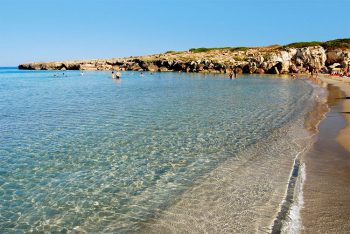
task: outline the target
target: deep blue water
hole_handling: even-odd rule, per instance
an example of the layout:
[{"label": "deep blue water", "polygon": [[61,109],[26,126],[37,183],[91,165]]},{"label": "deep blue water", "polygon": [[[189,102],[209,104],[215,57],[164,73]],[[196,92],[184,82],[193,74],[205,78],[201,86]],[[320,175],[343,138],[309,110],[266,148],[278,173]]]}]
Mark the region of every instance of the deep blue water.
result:
[{"label": "deep blue water", "polygon": [[95,233],[111,226],[116,231],[135,231],[144,222],[169,206],[199,178],[227,159],[236,155],[250,145],[257,142],[298,115],[311,96],[312,88],[306,82],[256,76],[244,76],[236,80],[230,80],[222,75],[211,75],[176,73],[144,73],[144,77],[137,72],[123,72],[121,81],[112,80],[109,72],[86,72],[82,77],[79,71],[53,71],[21,71],[11,68],[2,68],[0,75],[0,232],[45,231],[60,231],[83,230]]}]

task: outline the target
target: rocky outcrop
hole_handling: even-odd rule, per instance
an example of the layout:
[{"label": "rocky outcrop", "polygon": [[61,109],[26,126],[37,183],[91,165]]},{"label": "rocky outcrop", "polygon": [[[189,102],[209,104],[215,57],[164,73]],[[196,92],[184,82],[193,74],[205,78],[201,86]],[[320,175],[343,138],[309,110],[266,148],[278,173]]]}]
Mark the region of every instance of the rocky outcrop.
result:
[{"label": "rocky outcrop", "polygon": [[92,60],[80,60],[72,61],[33,63],[19,65],[19,69],[36,70],[123,70],[161,72],[173,71],[184,72],[217,73],[229,73],[234,67],[238,72],[264,74],[262,73],[280,74],[292,72],[304,72],[314,68],[321,69],[336,63],[340,63],[345,68],[350,61],[350,50],[346,49],[337,49],[327,50],[320,46],[312,46],[300,48],[286,48],[273,46],[271,47],[259,47],[242,50],[218,49],[199,53],[187,52],[176,52],[136,57]]},{"label": "rocky outcrop", "polygon": [[334,49],[333,49],[326,52],[326,65],[331,65],[337,63],[341,64],[343,66],[341,67],[346,67],[350,62],[350,50]]},{"label": "rocky outcrop", "polygon": [[294,57],[295,64],[299,65],[303,64],[314,68],[320,68],[324,66],[325,66],[326,57],[326,53],[324,49],[320,46],[317,46],[313,47],[307,47],[296,50],[296,53]]}]

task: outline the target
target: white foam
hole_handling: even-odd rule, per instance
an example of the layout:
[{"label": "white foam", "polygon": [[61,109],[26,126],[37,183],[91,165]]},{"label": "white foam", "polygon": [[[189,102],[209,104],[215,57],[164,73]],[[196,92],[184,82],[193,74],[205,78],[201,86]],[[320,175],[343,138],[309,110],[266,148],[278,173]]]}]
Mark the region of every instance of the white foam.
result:
[{"label": "white foam", "polygon": [[[303,162],[300,166],[296,183],[293,196],[294,197],[294,201],[290,208],[288,215],[288,219],[284,223],[281,232],[291,234],[301,233],[303,226],[302,227],[301,211],[304,205],[304,197],[303,192],[304,182],[306,178],[306,166]],[[308,82],[314,89],[313,97],[314,97],[316,102],[326,104],[327,100],[328,92],[323,85],[318,85]],[[316,124],[316,132],[310,135],[310,138],[314,138],[314,137],[318,132],[318,126],[325,117],[327,112],[331,109],[328,107],[326,112],[323,114]],[[311,146],[311,144],[307,147],[301,152],[295,157],[299,159],[299,155],[307,151]]]},{"label": "white foam", "polygon": [[302,164],[300,167],[299,173],[296,184],[294,195],[294,202],[291,207],[289,213],[288,218],[283,226],[282,231],[282,233],[286,233],[293,234],[300,233],[302,228],[302,222],[300,213],[302,208],[304,204],[303,191],[304,182],[306,178],[305,165],[306,164]]}]

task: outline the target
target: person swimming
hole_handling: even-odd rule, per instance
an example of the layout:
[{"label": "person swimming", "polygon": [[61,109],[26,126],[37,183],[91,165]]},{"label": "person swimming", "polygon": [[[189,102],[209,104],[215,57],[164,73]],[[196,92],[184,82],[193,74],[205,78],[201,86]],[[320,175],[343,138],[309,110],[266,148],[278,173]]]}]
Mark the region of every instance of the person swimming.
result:
[{"label": "person swimming", "polygon": [[113,70],[112,73],[112,79],[115,79],[115,75]]},{"label": "person swimming", "polygon": [[121,77],[121,73],[118,71],[117,70],[116,77],[118,79],[122,78]]}]

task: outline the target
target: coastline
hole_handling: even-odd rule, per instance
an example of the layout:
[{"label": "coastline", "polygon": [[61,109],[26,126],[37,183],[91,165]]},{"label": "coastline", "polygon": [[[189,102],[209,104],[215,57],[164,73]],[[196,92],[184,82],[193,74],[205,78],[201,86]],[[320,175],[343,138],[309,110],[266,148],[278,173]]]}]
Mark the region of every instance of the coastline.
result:
[{"label": "coastline", "polygon": [[[326,114],[329,110],[327,102],[327,87],[325,83],[313,82],[306,81],[314,90],[314,104],[310,110],[304,115],[304,128],[308,133],[309,144],[305,146],[305,148],[295,156],[294,163],[290,173],[289,181],[286,187],[285,195],[281,201],[280,208],[272,225],[271,233],[300,233],[302,228],[301,211],[304,205],[303,194],[303,189],[305,178],[305,163],[303,162],[303,158],[309,151],[312,147],[318,132],[318,126],[323,119],[325,118]],[[308,77],[308,74],[300,74],[305,77]]]},{"label": "coastline", "polygon": [[231,75],[231,77],[235,74],[283,74],[296,75],[309,72],[320,72],[332,74],[343,74],[347,75],[347,71],[341,71],[339,67],[343,69],[347,68],[350,60],[350,39],[337,39],[322,43],[318,42],[312,42],[294,43],[282,46],[278,45],[251,47],[229,47],[207,48],[193,48],[186,51],[168,51],[164,53],[139,56],[133,56],[121,58],[117,58],[85,60],[76,60],[44,62],[35,62],[18,65],[18,69],[29,70],[85,70],[126,71],[172,72],[215,73]]},{"label": "coastline", "polygon": [[[346,150],[350,152],[350,114],[349,116],[350,108],[350,101],[345,101],[346,99],[342,100],[342,110],[344,118],[347,120],[347,126],[340,130],[339,135],[338,133],[337,139],[338,143],[342,145]],[[345,98],[350,97],[350,80],[348,77],[347,79],[341,78],[332,78],[325,76],[321,76],[321,80],[329,84],[336,86],[345,94]]]},{"label": "coastline", "polygon": [[304,185],[302,190],[304,203],[301,208],[302,233],[317,233],[321,232],[326,233],[348,233],[350,230],[349,206],[350,202],[350,190],[348,189],[350,185],[350,117],[349,115],[350,105],[349,101],[343,98],[350,96],[350,81],[339,78],[334,78],[326,76],[321,76],[320,81],[327,84],[329,93],[328,98],[328,103],[330,110],[326,113],[326,117],[322,120],[318,126],[318,133],[315,138],[315,142],[307,153],[303,156],[304,170],[305,176],[302,180]]},{"label": "coastline", "polygon": [[[242,152],[241,159],[236,158],[228,160],[206,176],[197,183],[170,207],[159,215],[144,223],[140,233],[156,233],[165,232],[172,233],[189,231],[197,234],[202,231],[230,233],[235,232],[257,232],[280,233],[283,229],[296,192],[300,190],[298,173],[302,170],[303,165],[300,164],[300,159],[305,152],[309,150],[313,142],[312,137],[304,127],[305,116],[311,109],[306,108],[300,119],[292,121],[274,132],[271,136]],[[244,182],[247,178],[255,183],[249,184]],[[319,122],[320,116],[312,116]],[[240,174],[231,174],[239,170]],[[269,195],[263,194],[268,191]],[[257,163],[252,167],[253,162]],[[319,110],[314,113],[319,114]]]}]

